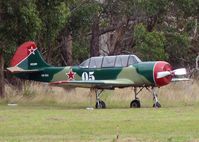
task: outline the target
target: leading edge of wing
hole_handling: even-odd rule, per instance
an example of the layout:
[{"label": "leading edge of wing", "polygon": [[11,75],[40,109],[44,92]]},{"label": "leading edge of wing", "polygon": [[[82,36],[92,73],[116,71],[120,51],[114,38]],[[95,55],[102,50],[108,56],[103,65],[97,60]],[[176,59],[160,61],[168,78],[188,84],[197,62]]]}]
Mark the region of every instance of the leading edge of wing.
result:
[{"label": "leading edge of wing", "polygon": [[115,80],[90,80],[86,81],[78,80],[80,81],[74,80],[65,80],[53,82],[48,83],[51,85],[62,86],[67,86],[82,87],[88,88],[90,87],[94,87],[98,86],[98,87],[102,86],[103,88],[108,87],[106,88],[117,87],[129,86],[134,84],[135,83],[128,79],[117,79]]}]

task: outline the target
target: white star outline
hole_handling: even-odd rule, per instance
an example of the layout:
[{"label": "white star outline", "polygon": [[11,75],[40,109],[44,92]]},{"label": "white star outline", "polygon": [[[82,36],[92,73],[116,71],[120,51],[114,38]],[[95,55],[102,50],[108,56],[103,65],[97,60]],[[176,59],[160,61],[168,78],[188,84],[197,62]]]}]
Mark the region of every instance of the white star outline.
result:
[{"label": "white star outline", "polygon": [[35,48],[32,46],[27,50],[29,51],[29,55],[34,54],[35,56],[35,50],[36,52],[37,48]]}]

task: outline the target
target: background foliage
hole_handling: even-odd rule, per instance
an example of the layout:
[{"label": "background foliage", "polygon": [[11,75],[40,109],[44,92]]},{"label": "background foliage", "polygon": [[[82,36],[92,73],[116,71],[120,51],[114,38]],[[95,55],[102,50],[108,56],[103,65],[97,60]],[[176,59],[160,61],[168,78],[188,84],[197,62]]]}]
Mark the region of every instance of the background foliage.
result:
[{"label": "background foliage", "polygon": [[191,67],[195,67],[195,59],[198,54],[199,50],[198,46],[199,42],[198,30],[199,10],[199,2],[190,0],[133,0],[125,0],[118,1],[112,0],[108,1],[102,0],[24,0],[17,1],[11,0],[1,0],[0,5],[0,33],[1,53],[4,57],[6,62],[5,67],[9,66],[9,61],[17,47],[25,41],[34,40],[49,63],[57,65],[66,65],[68,60],[72,60],[70,64],[77,64],[89,57],[95,55],[93,52],[103,55],[107,55],[121,54],[127,51],[135,53],[143,60],[164,60],[168,61],[175,67],[182,66]]}]

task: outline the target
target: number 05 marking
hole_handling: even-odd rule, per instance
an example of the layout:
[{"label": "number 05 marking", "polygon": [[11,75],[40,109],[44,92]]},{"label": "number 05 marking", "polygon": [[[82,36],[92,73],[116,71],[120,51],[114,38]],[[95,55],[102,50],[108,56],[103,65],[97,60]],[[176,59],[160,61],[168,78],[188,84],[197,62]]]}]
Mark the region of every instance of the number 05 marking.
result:
[{"label": "number 05 marking", "polygon": [[82,75],[82,80],[95,80],[94,73],[95,72],[90,72],[86,73],[88,72],[83,72]]}]

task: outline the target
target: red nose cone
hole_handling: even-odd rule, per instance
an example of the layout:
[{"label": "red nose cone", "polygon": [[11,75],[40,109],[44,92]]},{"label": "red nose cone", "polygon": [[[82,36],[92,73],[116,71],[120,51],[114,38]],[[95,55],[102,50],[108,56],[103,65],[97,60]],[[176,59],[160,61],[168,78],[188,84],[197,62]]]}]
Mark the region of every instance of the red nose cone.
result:
[{"label": "red nose cone", "polygon": [[170,75],[167,76],[162,78],[157,78],[157,73],[160,72],[167,71],[171,71],[172,69],[171,65],[169,63],[162,61],[158,61],[154,66],[154,73],[153,71],[154,75],[154,81],[158,87],[166,85],[170,83],[172,78],[172,76]]}]

